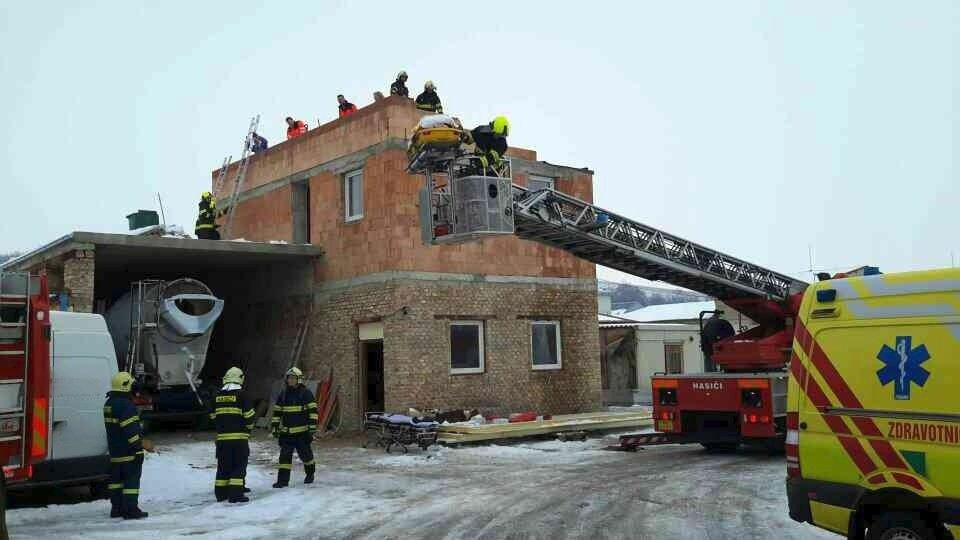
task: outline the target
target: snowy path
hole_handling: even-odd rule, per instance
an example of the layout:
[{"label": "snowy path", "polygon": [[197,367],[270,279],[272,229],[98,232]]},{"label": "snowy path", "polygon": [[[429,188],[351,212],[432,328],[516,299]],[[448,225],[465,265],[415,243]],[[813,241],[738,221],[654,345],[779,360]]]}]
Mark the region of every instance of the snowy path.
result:
[{"label": "snowy path", "polygon": [[215,538],[220,539],[285,538],[626,538],[836,538],[826,533],[790,521],[786,511],[783,458],[756,454],[708,455],[698,447],[664,447],[633,453],[605,452],[601,439],[582,442],[538,442],[509,446],[480,446],[432,449],[427,455],[416,450],[405,456],[355,448],[326,448],[318,451],[318,483],[302,486],[302,470],[295,465],[292,488],[274,491],[276,447],[273,441],[254,441],[247,484],[254,490],[250,504],[235,506],[213,502],[214,459],[212,442],[185,442],[161,445],[159,454],[149,456],[144,469],[141,506],[152,515],[144,522],[109,520],[107,501],[10,510],[6,516],[14,538]]}]

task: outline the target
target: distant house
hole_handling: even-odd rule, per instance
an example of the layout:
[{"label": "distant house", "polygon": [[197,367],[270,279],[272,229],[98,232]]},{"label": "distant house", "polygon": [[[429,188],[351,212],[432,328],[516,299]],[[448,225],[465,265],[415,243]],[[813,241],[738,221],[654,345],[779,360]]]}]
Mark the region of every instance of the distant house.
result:
[{"label": "distant house", "polygon": [[628,312],[616,311],[608,315],[599,315],[602,400],[607,405],[651,404],[652,398],[650,378],[654,373],[696,373],[705,371],[704,358],[700,349],[699,318],[701,313],[722,310],[724,315],[737,329],[746,329],[755,325],[752,321],[718,301],[706,301],[656,305]]}]

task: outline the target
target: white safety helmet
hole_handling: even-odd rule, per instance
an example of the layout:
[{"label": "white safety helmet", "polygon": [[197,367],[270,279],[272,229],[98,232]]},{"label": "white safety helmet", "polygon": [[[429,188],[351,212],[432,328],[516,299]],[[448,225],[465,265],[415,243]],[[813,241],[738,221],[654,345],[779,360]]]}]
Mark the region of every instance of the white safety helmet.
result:
[{"label": "white safety helmet", "polygon": [[429,80],[425,82],[424,87],[426,90],[434,90],[437,88],[432,80]]},{"label": "white safety helmet", "polygon": [[299,368],[295,367],[291,367],[291,368],[287,370],[285,376],[288,377],[293,376],[297,378],[298,383],[302,381],[303,373]]},{"label": "white safety helmet", "polygon": [[406,71],[400,71],[397,76],[397,79],[406,78],[408,77]]}]

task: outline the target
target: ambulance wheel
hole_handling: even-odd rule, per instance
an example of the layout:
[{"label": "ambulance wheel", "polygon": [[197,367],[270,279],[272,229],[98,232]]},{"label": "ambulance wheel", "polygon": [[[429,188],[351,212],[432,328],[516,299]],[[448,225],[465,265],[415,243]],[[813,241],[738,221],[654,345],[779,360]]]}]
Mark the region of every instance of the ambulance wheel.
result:
[{"label": "ambulance wheel", "polygon": [[867,540],[936,540],[938,537],[935,531],[930,526],[922,514],[903,512],[883,513],[872,522],[867,534]]},{"label": "ambulance wheel", "polygon": [[708,452],[719,453],[728,453],[736,451],[739,447],[739,443],[733,442],[719,442],[715,443],[700,443]]}]

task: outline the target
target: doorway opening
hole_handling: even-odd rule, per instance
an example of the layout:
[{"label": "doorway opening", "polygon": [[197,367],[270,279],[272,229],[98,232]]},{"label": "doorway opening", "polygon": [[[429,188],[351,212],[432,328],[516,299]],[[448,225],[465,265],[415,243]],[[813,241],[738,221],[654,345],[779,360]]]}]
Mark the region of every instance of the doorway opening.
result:
[{"label": "doorway opening", "polygon": [[361,365],[363,373],[362,381],[363,407],[365,412],[383,412],[385,407],[384,390],[384,351],[383,340],[361,341]]}]

